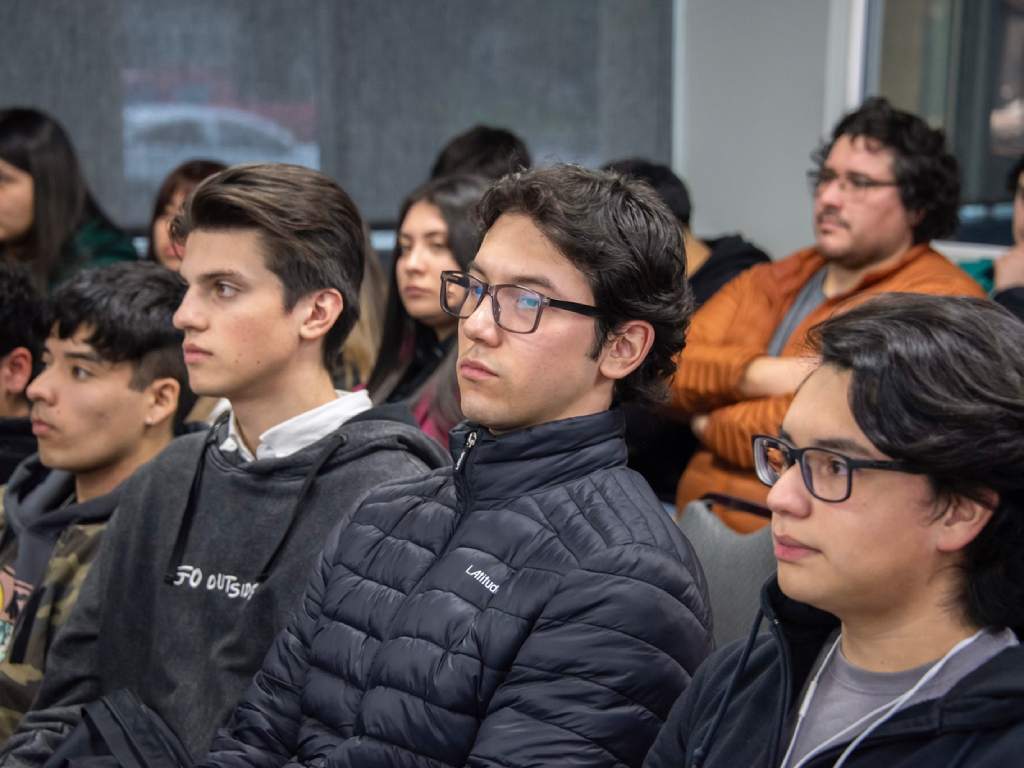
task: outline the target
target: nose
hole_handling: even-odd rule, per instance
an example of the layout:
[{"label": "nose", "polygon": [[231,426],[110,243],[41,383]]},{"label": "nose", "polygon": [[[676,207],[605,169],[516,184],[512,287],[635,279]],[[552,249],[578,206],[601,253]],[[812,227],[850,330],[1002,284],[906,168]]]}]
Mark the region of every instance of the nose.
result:
[{"label": "nose", "polygon": [[52,385],[52,370],[48,367],[42,370],[30,383],[26,389],[26,397],[33,403],[38,402],[42,402],[48,405],[52,405],[54,400],[54,389]]},{"label": "nose", "polygon": [[798,463],[785,470],[769,491],[767,499],[767,504],[773,515],[785,515],[803,517],[810,513],[811,496],[807,490],[801,475],[801,469]]},{"label": "nose", "polygon": [[485,293],[480,303],[469,317],[460,319],[460,332],[470,339],[492,346],[497,343],[499,330],[493,315],[492,297]]},{"label": "nose", "polygon": [[182,299],[181,303],[173,315],[172,322],[175,328],[185,331],[201,329],[202,325],[202,316],[198,306],[198,299],[195,297],[193,288],[189,287]]},{"label": "nose", "polygon": [[399,262],[400,268],[407,272],[414,273],[420,273],[425,271],[427,265],[422,245],[417,243],[409,247],[401,256]]}]

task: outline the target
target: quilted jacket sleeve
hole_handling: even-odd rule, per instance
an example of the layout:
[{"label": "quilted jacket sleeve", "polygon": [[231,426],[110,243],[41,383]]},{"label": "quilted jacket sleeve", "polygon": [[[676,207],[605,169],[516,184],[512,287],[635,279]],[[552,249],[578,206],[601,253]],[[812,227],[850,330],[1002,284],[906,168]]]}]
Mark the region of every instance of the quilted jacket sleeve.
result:
[{"label": "quilted jacket sleeve", "polygon": [[566,575],[536,622],[506,678],[493,697],[467,763],[474,768],[549,765],[584,767],[639,766],[675,701],[711,648],[708,612],[701,587],[680,560],[648,545],[632,544],[610,548]]},{"label": "quilted jacket sleeve", "polygon": [[763,353],[763,347],[752,340],[749,298],[756,294],[753,288],[763,271],[755,267],[740,274],[709,299],[693,317],[686,345],[678,361],[678,366],[671,385],[671,401],[674,407],[688,414],[704,413],[737,400],[741,397],[737,387],[749,362]]},{"label": "quilted jacket sleeve", "polygon": [[302,717],[300,701],[308,670],[310,647],[321,613],[331,559],[337,546],[343,524],[333,532],[308,582],[300,605],[289,623],[278,635],[267,654],[261,668],[225,726],[212,741],[210,753],[198,765],[203,766],[270,768],[284,765],[292,761],[299,748],[297,741]]},{"label": "quilted jacket sleeve", "polygon": [[752,437],[757,434],[776,434],[792,400],[792,395],[748,400],[720,408],[711,412],[704,432],[701,437],[701,442],[718,457],[737,467],[753,468],[753,458],[751,446]]}]

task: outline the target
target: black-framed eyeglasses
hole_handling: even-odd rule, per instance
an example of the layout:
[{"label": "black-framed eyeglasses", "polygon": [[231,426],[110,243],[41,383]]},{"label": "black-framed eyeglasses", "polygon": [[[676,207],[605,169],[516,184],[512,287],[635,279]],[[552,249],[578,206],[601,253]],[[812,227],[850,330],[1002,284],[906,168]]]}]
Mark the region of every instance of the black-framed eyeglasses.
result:
[{"label": "black-framed eyeglasses", "polygon": [[832,182],[838,182],[840,191],[849,193],[854,196],[861,196],[871,189],[883,187],[899,186],[899,182],[895,180],[879,180],[856,173],[851,173],[840,175],[829,169],[812,169],[807,172],[807,178],[811,193],[816,196]]},{"label": "black-framed eyeglasses", "polygon": [[491,296],[491,309],[496,324],[507,331],[515,333],[531,333],[538,327],[543,310],[548,306],[591,317],[599,317],[600,311],[595,307],[569,301],[554,299],[531,289],[513,284],[491,285],[467,273],[458,271],[442,271],[441,276],[441,307],[447,313],[459,318],[468,318],[480,305],[487,294]]},{"label": "black-framed eyeglasses", "polygon": [[773,486],[786,471],[796,464],[800,465],[801,476],[805,486],[812,496],[824,502],[843,502],[851,495],[853,471],[861,469],[869,469],[924,474],[918,469],[907,462],[853,459],[833,450],[818,447],[796,448],[777,438],[757,434],[752,440],[755,469],[758,479],[766,485]]}]

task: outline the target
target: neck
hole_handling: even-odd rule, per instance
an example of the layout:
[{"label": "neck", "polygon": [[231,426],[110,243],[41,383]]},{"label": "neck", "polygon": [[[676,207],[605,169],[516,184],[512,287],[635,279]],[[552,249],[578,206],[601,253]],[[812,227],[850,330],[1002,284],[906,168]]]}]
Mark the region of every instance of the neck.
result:
[{"label": "neck", "polygon": [[841,633],[841,645],[843,654],[850,663],[859,668],[872,672],[897,672],[915,668],[940,659],[958,643],[976,633],[980,628],[947,612],[939,614],[902,622],[897,626],[887,626],[881,621],[865,622],[843,621]]},{"label": "neck", "polygon": [[711,252],[710,248],[701,240],[695,237],[689,229],[684,229],[684,245],[686,254],[687,272],[689,277],[693,277],[701,268],[706,262],[710,256]]},{"label": "neck", "polygon": [[912,244],[908,242],[888,256],[878,260],[871,261],[865,264],[845,265],[835,261],[829,261],[826,268],[826,276],[824,281],[823,290],[826,297],[830,298],[848,293],[855,289],[864,277],[869,273],[889,267],[897,262],[904,256]]},{"label": "neck", "polygon": [[167,421],[152,427],[147,427],[147,433],[138,446],[131,454],[109,465],[89,471],[75,474],[75,490],[76,498],[79,503],[91,500],[110,493],[129,477],[141,466],[157,456],[172,439],[171,428]]},{"label": "neck", "polygon": [[249,450],[254,453],[260,442],[260,436],[273,427],[296,416],[333,401],[337,397],[330,375],[320,364],[313,370],[304,370],[297,365],[283,381],[274,382],[274,386],[265,388],[261,391],[249,394],[229,396],[238,431]]}]

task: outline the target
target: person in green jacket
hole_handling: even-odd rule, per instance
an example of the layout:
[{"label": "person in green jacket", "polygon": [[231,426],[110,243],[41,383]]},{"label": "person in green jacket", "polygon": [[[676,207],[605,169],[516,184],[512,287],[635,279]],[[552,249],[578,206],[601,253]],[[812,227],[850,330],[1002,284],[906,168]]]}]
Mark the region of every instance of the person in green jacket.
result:
[{"label": "person in green jacket", "polygon": [[61,125],[43,112],[26,108],[0,109],[0,260],[26,263],[39,289],[51,289],[80,269],[138,259],[129,237],[109,219],[90,192],[71,142]]}]

